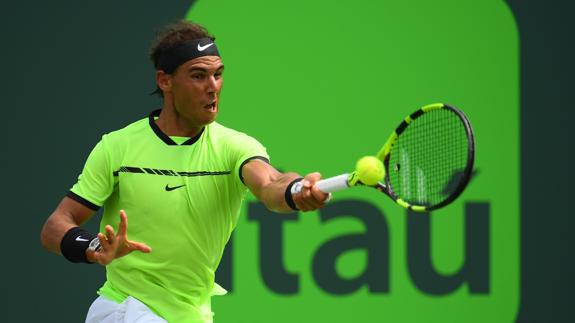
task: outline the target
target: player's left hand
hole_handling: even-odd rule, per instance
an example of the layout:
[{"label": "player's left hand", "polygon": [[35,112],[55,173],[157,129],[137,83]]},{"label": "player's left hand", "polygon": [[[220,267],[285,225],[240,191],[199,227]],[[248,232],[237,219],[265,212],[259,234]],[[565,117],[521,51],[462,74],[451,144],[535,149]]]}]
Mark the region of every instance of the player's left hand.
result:
[{"label": "player's left hand", "polygon": [[302,181],[302,190],[300,193],[293,195],[293,199],[295,204],[299,210],[304,211],[311,211],[323,207],[329,198],[329,194],[321,191],[314,184],[321,179],[321,173],[316,172],[306,175]]}]

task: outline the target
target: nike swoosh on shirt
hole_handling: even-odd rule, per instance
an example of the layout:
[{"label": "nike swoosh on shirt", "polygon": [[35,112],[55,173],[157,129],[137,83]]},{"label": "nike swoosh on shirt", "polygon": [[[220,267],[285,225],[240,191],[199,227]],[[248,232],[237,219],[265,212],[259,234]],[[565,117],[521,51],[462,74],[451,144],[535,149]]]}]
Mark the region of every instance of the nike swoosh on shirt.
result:
[{"label": "nike swoosh on shirt", "polygon": [[89,241],[89,240],[81,238],[81,236],[78,237],[77,236],[75,240],[78,241]]},{"label": "nike swoosh on shirt", "polygon": [[203,51],[214,44],[215,43],[212,43],[202,46],[198,43],[197,48],[197,50],[201,52],[202,51]]},{"label": "nike swoosh on shirt", "polygon": [[168,183],[165,188],[166,191],[172,191],[174,190],[182,187],[186,185],[185,184],[177,186],[171,187],[169,187]]}]

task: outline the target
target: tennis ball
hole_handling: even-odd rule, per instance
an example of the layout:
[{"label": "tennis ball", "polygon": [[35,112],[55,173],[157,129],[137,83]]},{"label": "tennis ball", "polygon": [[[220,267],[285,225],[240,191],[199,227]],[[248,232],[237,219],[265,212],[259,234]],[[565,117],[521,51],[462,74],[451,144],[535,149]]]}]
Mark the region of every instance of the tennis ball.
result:
[{"label": "tennis ball", "polygon": [[372,186],[383,180],[385,173],[383,164],[380,159],[372,156],[365,156],[359,160],[356,164],[356,172],[359,179],[363,184]]}]

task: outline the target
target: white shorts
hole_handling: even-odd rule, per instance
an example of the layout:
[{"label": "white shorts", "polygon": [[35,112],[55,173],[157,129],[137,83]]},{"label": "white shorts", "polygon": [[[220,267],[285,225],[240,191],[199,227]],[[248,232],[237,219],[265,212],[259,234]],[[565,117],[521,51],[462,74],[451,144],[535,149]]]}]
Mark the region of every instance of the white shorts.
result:
[{"label": "white shorts", "polygon": [[154,313],[142,302],[130,296],[122,303],[117,303],[101,296],[99,296],[91,305],[86,318],[86,323],[166,323],[168,322]]}]

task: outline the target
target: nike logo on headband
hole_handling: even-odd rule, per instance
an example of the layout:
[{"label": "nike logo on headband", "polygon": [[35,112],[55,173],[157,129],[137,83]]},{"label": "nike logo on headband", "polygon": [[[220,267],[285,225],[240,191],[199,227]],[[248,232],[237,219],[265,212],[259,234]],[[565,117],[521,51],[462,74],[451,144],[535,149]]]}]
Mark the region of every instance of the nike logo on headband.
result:
[{"label": "nike logo on headband", "polygon": [[198,43],[197,48],[197,50],[201,52],[213,45],[214,44],[212,41],[212,43],[202,46]]}]

